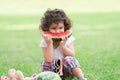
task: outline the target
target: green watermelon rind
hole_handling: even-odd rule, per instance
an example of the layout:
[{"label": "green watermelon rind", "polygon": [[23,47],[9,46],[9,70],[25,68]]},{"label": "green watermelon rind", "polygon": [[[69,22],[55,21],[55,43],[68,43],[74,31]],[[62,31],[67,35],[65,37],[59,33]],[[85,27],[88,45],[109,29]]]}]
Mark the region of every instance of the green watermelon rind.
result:
[{"label": "green watermelon rind", "polygon": [[58,74],[54,73],[55,72],[46,71],[44,72],[43,72],[37,75],[37,77],[33,80],[61,80],[61,79]]},{"label": "green watermelon rind", "polygon": [[[62,40],[61,38],[52,38],[52,39],[54,42],[58,42]],[[68,38],[73,34],[69,34],[71,35],[67,36]]]}]

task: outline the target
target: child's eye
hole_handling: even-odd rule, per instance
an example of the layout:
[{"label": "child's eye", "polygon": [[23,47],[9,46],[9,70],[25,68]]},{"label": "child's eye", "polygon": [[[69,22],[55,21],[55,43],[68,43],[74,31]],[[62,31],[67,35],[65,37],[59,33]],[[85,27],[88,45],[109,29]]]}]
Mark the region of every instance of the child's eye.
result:
[{"label": "child's eye", "polygon": [[57,28],[52,28],[54,30]]},{"label": "child's eye", "polygon": [[58,28],[61,29],[63,29],[63,27]]}]

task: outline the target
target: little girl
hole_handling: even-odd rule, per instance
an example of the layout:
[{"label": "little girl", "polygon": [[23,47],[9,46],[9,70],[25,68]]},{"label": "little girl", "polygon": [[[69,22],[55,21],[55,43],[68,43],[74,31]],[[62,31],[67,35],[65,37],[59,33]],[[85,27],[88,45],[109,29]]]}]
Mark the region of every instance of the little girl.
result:
[{"label": "little girl", "polygon": [[[63,40],[56,42],[52,40],[52,36],[46,34],[44,35],[43,36],[44,39],[41,41],[40,46],[42,49],[44,57],[44,61],[41,63],[41,67],[42,71],[52,71],[56,73],[60,73],[60,77],[64,80],[68,77],[72,79],[73,77],[77,77],[78,79],[79,80],[87,80],[84,76],[81,69],[79,64],[77,60],[75,58],[75,53],[73,44],[75,39],[73,36],[68,37],[64,36],[60,38]],[[55,10],[48,9],[44,14],[44,15],[41,20],[41,25],[39,26],[40,30],[44,31],[43,32],[47,31],[53,33],[61,33],[67,31],[65,30],[70,30],[71,26],[71,22],[69,18],[67,16],[63,10],[59,9],[53,9]],[[63,75],[61,73],[60,69],[62,69]]]}]

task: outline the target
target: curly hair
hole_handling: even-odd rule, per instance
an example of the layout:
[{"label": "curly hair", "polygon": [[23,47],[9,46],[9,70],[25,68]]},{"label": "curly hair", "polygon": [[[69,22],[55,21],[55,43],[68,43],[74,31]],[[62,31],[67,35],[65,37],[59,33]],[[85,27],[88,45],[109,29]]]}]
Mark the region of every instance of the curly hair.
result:
[{"label": "curly hair", "polygon": [[63,22],[65,27],[64,26],[64,31],[65,31],[71,28],[71,22],[69,18],[67,16],[63,10],[59,9],[53,9],[55,10],[48,9],[44,14],[44,15],[41,19],[41,23],[39,27],[39,29],[42,29],[42,31],[48,31],[49,28],[52,23],[59,24],[57,23]]}]

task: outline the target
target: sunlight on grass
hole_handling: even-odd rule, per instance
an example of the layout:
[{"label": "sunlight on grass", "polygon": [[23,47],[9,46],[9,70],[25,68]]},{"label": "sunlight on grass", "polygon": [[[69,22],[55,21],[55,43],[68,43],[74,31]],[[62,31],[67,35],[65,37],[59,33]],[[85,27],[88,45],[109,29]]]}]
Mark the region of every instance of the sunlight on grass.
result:
[{"label": "sunlight on grass", "polygon": [[38,26],[40,25],[34,24],[30,24],[26,25],[22,24],[20,25],[6,25],[2,27],[1,28],[1,29],[6,30],[30,30],[37,29],[35,30],[39,29]]}]

